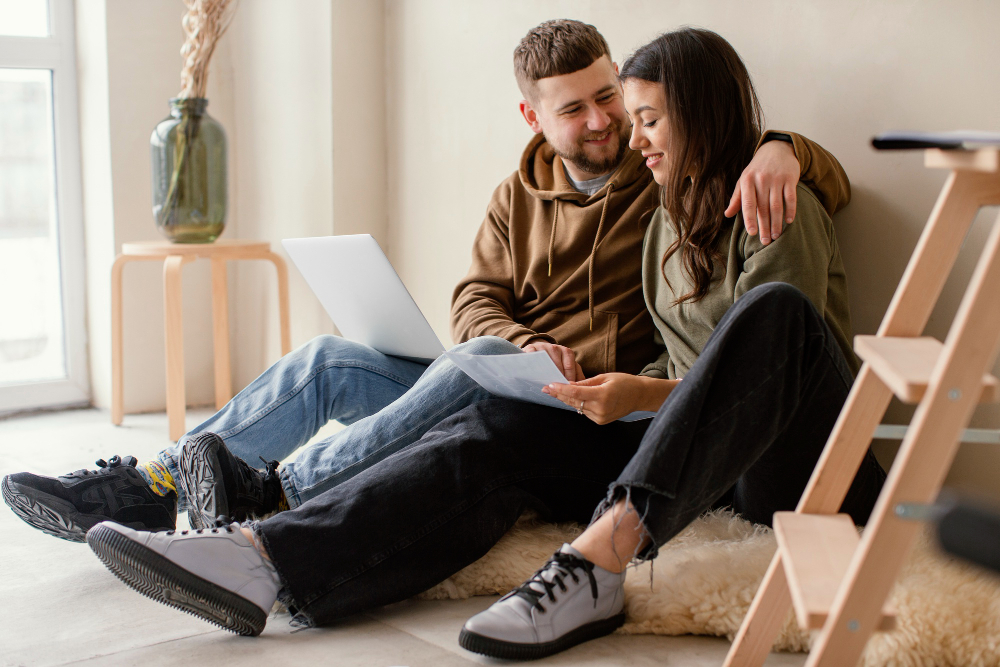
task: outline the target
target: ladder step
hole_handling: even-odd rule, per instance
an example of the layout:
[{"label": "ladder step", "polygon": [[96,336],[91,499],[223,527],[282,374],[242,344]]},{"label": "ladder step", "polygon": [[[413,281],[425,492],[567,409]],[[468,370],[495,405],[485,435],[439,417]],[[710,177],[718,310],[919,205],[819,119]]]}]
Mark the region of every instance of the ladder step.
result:
[{"label": "ladder step", "polygon": [[[871,368],[902,402],[914,404],[919,403],[923,397],[937,361],[943,350],[943,343],[931,337],[898,338],[861,335],[855,337],[855,350],[859,357],[869,364]],[[994,402],[1000,399],[1000,380],[989,374],[984,374],[980,402]]]},{"label": "ladder step", "polygon": [[[818,629],[823,627],[838,590],[843,581],[860,539],[852,520],[848,514],[823,515],[788,512],[776,512],[773,524],[799,626],[804,629]],[[896,610],[887,604],[883,611],[878,630],[891,630],[895,628]]]}]

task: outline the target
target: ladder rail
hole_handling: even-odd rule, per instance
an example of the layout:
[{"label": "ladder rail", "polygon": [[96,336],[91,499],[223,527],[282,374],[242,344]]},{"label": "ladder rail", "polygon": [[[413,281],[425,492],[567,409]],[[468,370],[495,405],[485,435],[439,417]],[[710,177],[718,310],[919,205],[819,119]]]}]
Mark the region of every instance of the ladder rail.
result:
[{"label": "ladder rail", "polygon": [[[960,443],[996,444],[1000,444],[1000,429],[965,428],[960,437]],[[903,440],[911,427],[907,425],[891,424],[881,424],[875,429],[874,439]]]},{"label": "ladder rail", "polygon": [[980,208],[986,206],[1000,204],[1000,181],[997,174],[957,170],[951,172],[936,202],[928,222],[920,237],[878,330],[877,336],[919,336],[923,331],[957,258],[963,242]]},{"label": "ladder rail", "polygon": [[917,408],[910,431],[905,438],[874,509],[870,522],[830,611],[827,623],[814,644],[806,667],[834,667],[857,662],[880,617],[881,608],[896,580],[921,525],[896,516],[895,507],[901,503],[928,503],[934,500],[942,485],[959,446],[959,438],[977,405],[982,373],[993,366],[1000,348],[1000,307],[995,296],[1000,292],[1000,223],[994,225],[948,335],[943,351],[932,376],[927,395]]},{"label": "ladder rail", "polygon": [[[963,241],[981,207],[1000,202],[1000,177],[996,174],[955,169],[951,172],[934,206],[878,331],[879,336],[917,336],[922,332],[958,256]],[[796,510],[811,513],[836,513],[843,500],[892,397],[891,391],[874,373],[866,362],[862,367]],[[776,553],[726,658],[725,667],[759,666],[763,664],[792,604],[780,552]]]}]

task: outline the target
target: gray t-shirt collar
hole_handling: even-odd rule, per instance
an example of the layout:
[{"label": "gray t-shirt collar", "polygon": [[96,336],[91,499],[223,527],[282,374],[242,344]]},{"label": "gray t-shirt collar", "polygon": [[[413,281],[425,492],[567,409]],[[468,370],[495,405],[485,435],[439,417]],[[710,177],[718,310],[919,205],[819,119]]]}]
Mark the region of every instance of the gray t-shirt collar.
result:
[{"label": "gray t-shirt collar", "polygon": [[610,179],[614,170],[596,178],[582,181],[578,181],[574,179],[563,164],[564,172],[568,181],[577,191],[591,196],[598,192]]}]

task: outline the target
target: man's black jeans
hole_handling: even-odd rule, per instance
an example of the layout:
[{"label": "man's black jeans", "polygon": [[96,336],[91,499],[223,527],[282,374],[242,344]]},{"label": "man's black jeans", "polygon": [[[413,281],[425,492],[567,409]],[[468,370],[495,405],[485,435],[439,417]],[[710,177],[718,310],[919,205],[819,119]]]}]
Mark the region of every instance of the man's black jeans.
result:
[{"label": "man's black jeans", "polygon": [[[613,423],[602,427],[573,412],[500,399],[480,402],[441,422],[415,444],[295,509],[259,523],[259,532],[301,620],[318,626],[356,612],[408,598],[431,587],[484,555],[528,508],[550,520],[587,522],[598,504],[628,491],[643,517],[656,545],[664,544],[706,509],[726,503],[752,521],[769,524],[774,511],[794,509],[849,391],[852,375],[826,324],[805,296],[790,286],[774,283],[749,291],[726,313],[700,357],[651,422]],[[869,451],[843,507],[859,523],[866,521],[886,475]]]}]

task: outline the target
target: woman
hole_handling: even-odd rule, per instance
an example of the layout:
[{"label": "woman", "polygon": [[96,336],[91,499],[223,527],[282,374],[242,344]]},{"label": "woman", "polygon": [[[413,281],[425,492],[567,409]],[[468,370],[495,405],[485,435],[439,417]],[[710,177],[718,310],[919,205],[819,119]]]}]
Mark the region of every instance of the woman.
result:
[{"label": "woman", "polygon": [[[635,410],[658,410],[638,449],[611,489],[594,522],[572,545],[565,545],[532,578],[466,624],[459,642],[468,649],[495,657],[519,659],[541,657],[611,631],[622,624],[624,568],[633,557],[649,558],[703,511],[726,504],[751,521],[769,524],[774,511],[794,509],[845,400],[859,365],[851,349],[846,280],[831,220],[809,189],[799,185],[797,218],[778,239],[766,247],[745,232],[741,218],[725,218],[726,196],[751,157],[762,128],[761,110],[747,70],[733,47],[711,31],[686,28],[662,35],[627,59],[621,71],[626,108],[633,123],[630,147],[641,151],[662,190],[661,204],[646,234],[643,263],[644,293],[665,352],[638,376],[614,373],[544,389],[595,422],[607,424]],[[842,508],[858,523],[866,521],[886,475],[869,451]]]}]

